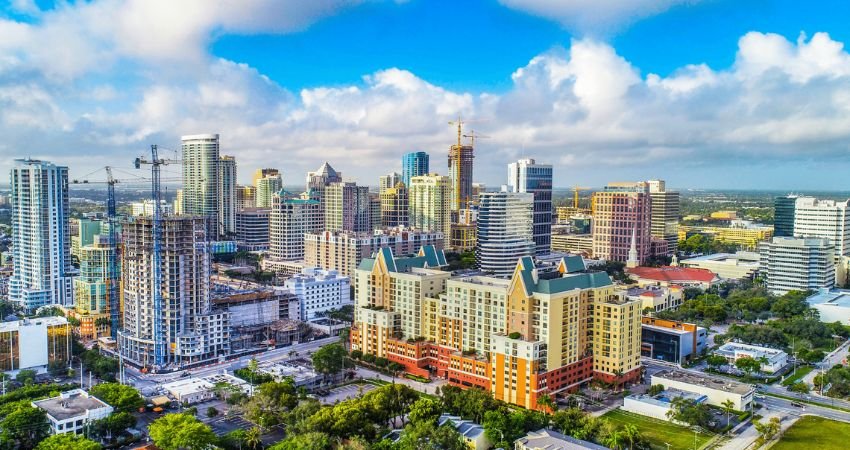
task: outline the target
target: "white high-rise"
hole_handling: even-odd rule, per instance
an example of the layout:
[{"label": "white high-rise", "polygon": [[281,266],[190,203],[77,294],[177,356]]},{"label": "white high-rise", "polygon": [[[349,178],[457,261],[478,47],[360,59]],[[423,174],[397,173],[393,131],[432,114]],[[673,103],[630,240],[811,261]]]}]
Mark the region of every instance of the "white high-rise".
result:
[{"label": "white high-rise", "polygon": [[220,203],[219,199],[220,191],[219,180],[220,176],[219,169],[220,162],[218,134],[182,135],[183,186],[182,193],[182,214],[200,216],[204,217],[206,224],[206,235],[209,240],[216,240],[222,231],[219,226],[220,216]]},{"label": "white high-rise", "polygon": [[219,160],[219,202],[219,223],[221,235],[231,239],[236,235],[236,223],[237,199],[236,189],[237,183],[237,165],[234,157],[230,156],[222,156]]},{"label": "white high-rise", "polygon": [[539,255],[551,253],[552,195],[553,171],[551,164],[537,164],[534,159],[522,159],[508,165],[508,186],[511,192],[530,193],[534,195],[533,216],[533,232],[535,244],[535,253]]},{"label": "white high-rise", "polygon": [[318,230],[322,227],[322,214],[319,201],[314,199],[297,197],[283,191],[273,196],[272,208],[269,217],[269,260],[289,261],[304,259],[304,237],[305,233]]},{"label": "white high-rise", "polygon": [[9,200],[12,210],[12,252],[14,265],[13,274],[9,282],[9,299],[19,303],[26,311],[31,312],[41,306],[53,304],[73,305],[73,277],[76,273],[71,264],[68,182],[68,168],[44,161],[21,159],[15,161],[15,165],[11,171]]},{"label": "white high-rise", "polygon": [[762,242],[759,247],[760,259],[760,274],[765,280],[766,289],[775,294],[780,295],[793,290],[803,291],[834,288],[836,277],[836,273],[834,259],[835,247],[830,239],[819,238],[774,237],[771,241]]},{"label": "white high-rise", "polygon": [[850,201],[819,200],[813,197],[801,197],[796,199],[794,209],[794,217],[793,234],[797,237],[815,237],[829,239],[835,247],[836,257],[845,256],[850,256],[850,214],[848,208]]},{"label": "white high-rise", "polygon": [[535,251],[535,243],[533,237],[533,216],[534,196],[530,193],[507,192],[507,186],[500,192],[485,192],[480,194],[479,200],[480,204],[477,225],[477,240],[476,258],[480,269],[491,273],[497,277],[510,277],[520,258],[533,255]]}]

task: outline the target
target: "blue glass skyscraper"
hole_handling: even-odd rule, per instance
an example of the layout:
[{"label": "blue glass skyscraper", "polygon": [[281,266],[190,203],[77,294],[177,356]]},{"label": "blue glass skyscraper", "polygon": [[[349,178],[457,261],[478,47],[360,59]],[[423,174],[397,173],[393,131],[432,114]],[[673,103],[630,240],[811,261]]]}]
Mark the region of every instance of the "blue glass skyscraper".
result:
[{"label": "blue glass skyscraper", "polygon": [[402,182],[409,187],[409,184],[412,177],[428,174],[429,172],[429,155],[422,151],[406,153],[402,159]]},{"label": "blue glass skyscraper", "polygon": [[534,197],[533,220],[533,232],[536,249],[535,253],[539,255],[550,253],[551,243],[552,203],[552,166],[547,164],[538,164],[532,159],[523,159],[508,165],[508,186],[512,192],[532,193]]}]

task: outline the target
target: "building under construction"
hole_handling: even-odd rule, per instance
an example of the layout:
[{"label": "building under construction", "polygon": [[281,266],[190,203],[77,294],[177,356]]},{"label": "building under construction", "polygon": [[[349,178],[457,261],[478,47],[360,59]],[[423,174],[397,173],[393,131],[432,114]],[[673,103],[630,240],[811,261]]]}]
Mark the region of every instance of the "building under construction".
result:
[{"label": "building under construction", "polygon": [[[262,288],[240,289],[224,284],[215,284],[213,290],[211,302],[215,310],[229,314],[231,352],[235,356],[241,352],[251,351],[259,348],[290,344],[299,341],[303,327],[289,325],[293,323],[297,325],[300,314],[298,298],[292,292],[279,288]],[[281,329],[289,331],[281,333]]]},{"label": "building under construction", "polygon": [[[159,286],[155,286],[154,221],[152,217],[133,217],[122,225],[124,241],[122,288],[124,311],[123,331],[119,334],[119,348],[126,362],[132,365],[160,370],[175,370],[215,360],[230,353],[229,313],[212,310],[210,302],[210,260],[206,237],[204,217],[195,216],[169,216],[159,219],[161,238],[159,242],[161,277]],[[155,348],[158,344],[162,354],[162,364],[156,364]],[[156,290],[160,291],[161,299],[154,298]],[[161,309],[154,308],[157,302],[161,303]]]},{"label": "building under construction", "polygon": [[457,144],[450,147],[448,158],[449,175],[452,183],[451,206],[451,211],[455,212],[467,209],[469,203],[473,196],[472,186],[473,174],[473,145],[462,145],[459,139]]}]

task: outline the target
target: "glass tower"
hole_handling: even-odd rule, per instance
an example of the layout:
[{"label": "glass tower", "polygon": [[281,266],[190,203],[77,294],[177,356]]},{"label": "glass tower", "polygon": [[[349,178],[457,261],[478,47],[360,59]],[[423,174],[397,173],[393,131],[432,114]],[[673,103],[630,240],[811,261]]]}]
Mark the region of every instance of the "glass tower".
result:
[{"label": "glass tower", "polygon": [[406,186],[410,187],[410,181],[413,177],[428,174],[429,172],[429,155],[422,151],[406,153],[402,159],[402,165],[403,169],[402,174],[402,181]]}]

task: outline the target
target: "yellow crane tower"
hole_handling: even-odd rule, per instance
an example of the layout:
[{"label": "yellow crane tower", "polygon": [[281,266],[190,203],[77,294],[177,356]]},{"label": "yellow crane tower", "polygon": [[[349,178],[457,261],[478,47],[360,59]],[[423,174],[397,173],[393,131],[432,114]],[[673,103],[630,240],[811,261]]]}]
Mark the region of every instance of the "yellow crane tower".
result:
[{"label": "yellow crane tower", "polygon": [[579,192],[585,190],[590,190],[590,188],[586,187],[582,187],[577,185],[573,187],[574,193],[574,203],[573,208],[578,209],[579,207]]}]

